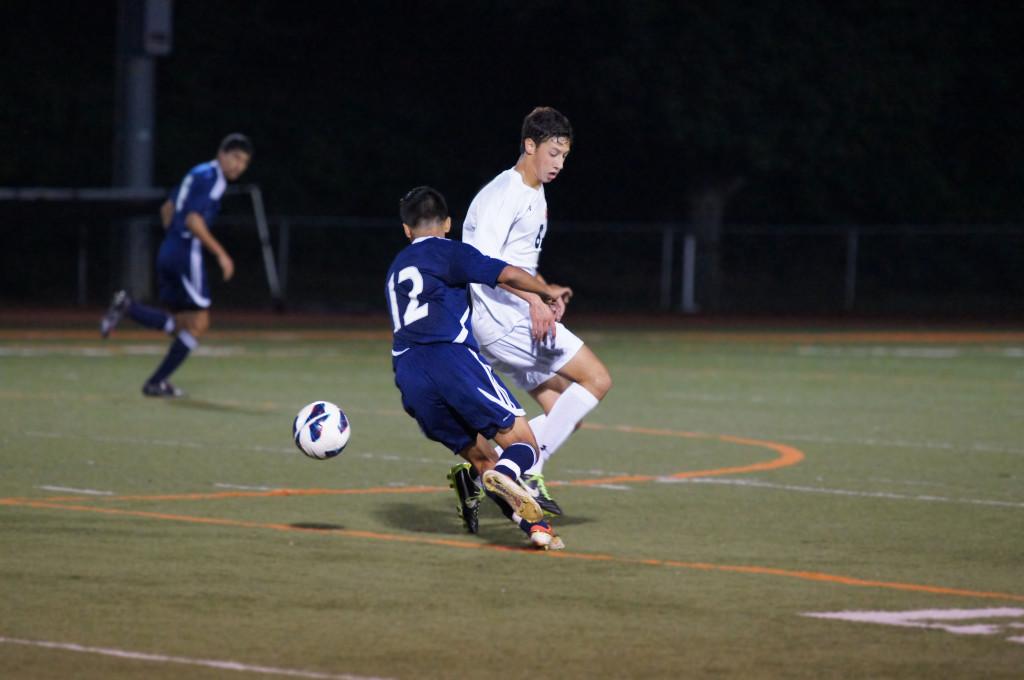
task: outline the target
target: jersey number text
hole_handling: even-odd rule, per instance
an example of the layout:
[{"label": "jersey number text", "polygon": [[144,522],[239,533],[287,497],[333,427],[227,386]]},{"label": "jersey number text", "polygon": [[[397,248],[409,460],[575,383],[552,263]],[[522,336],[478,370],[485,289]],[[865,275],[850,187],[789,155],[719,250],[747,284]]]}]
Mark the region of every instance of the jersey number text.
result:
[{"label": "jersey number text", "polygon": [[[403,325],[407,326],[414,322],[427,316],[429,311],[429,304],[419,302],[418,297],[423,290],[424,284],[422,275],[416,267],[409,266],[400,270],[397,275],[397,282],[394,274],[388,282],[388,287],[392,318],[394,323],[393,329],[397,332]],[[409,302],[403,315],[399,313],[396,285],[405,281],[412,281],[412,287],[408,294]]]}]

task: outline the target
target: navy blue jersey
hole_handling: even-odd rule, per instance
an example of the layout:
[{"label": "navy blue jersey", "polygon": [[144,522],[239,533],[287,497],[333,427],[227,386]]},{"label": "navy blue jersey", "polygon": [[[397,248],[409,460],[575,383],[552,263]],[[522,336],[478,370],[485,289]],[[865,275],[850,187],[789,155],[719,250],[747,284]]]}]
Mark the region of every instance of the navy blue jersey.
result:
[{"label": "navy blue jersey", "polygon": [[206,308],[210,306],[209,283],[205,273],[202,244],[186,226],[187,214],[194,212],[202,216],[209,228],[220,211],[220,200],[228,184],[216,160],[198,165],[191,169],[169,197],[174,207],[173,217],[160,248],[157,259],[158,279],[161,299],[173,309]]},{"label": "navy blue jersey", "polygon": [[485,256],[469,244],[436,237],[421,237],[401,251],[393,261],[387,275],[386,293],[393,324],[394,337],[392,354],[397,357],[413,347],[441,343],[458,343],[477,350],[477,344],[471,329],[467,286],[472,282],[494,287],[497,283],[497,278],[506,265],[504,261]]},{"label": "navy blue jersey", "polygon": [[193,212],[200,214],[210,227],[220,210],[220,200],[227,186],[227,182],[216,160],[194,166],[169,196],[174,206],[174,215],[165,239],[190,240],[194,237],[185,225],[186,214]]}]

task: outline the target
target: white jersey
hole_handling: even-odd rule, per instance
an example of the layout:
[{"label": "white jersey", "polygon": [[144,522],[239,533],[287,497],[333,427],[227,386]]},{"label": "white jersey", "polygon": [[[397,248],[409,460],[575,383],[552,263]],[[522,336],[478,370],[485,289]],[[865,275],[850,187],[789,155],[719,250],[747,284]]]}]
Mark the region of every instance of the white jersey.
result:
[{"label": "white jersey", "polygon": [[[527,185],[518,171],[512,168],[501,173],[477,193],[470,205],[463,227],[463,241],[473,246],[485,255],[501,259],[512,265],[520,267],[532,274],[536,274],[543,240],[547,227],[547,206],[543,185],[535,189]],[[472,325],[474,334],[481,345],[487,345],[506,335],[523,319],[529,319],[529,304],[521,298],[499,287],[490,287],[473,284],[471,288],[473,314]]]}]

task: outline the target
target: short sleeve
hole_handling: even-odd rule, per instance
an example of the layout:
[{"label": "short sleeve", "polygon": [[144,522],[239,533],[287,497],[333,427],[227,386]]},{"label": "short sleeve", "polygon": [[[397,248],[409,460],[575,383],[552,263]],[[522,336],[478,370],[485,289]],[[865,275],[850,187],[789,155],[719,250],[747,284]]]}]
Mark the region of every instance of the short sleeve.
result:
[{"label": "short sleeve", "polygon": [[471,283],[478,283],[494,287],[501,272],[507,265],[505,261],[484,255],[474,247],[463,242],[451,242],[455,247],[450,262],[450,268],[449,273],[454,285],[465,285]]},{"label": "short sleeve", "polygon": [[464,224],[463,235],[463,241],[473,246],[485,255],[494,256],[500,254],[501,250],[518,215],[516,202],[504,194],[498,196],[499,200],[486,200],[481,202],[477,209],[476,222],[468,228]]},{"label": "short sleeve", "polygon": [[198,170],[194,170],[185,177],[180,186],[175,201],[175,211],[184,214],[191,212],[204,214],[212,199],[211,194],[215,181],[215,173]]}]

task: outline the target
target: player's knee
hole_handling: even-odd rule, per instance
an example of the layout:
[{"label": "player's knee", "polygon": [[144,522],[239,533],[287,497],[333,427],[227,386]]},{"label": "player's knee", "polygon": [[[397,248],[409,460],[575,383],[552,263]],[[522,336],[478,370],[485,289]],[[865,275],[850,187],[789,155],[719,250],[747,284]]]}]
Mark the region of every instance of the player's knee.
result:
[{"label": "player's knee", "polygon": [[190,332],[197,338],[203,334],[208,330],[210,325],[209,316],[206,314],[201,314],[194,319],[193,327]]},{"label": "player's knee", "polygon": [[601,365],[600,370],[594,371],[588,378],[587,382],[584,386],[599,400],[603,399],[610,390],[612,386],[612,379],[609,373],[605,367]]}]

